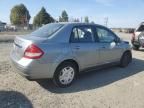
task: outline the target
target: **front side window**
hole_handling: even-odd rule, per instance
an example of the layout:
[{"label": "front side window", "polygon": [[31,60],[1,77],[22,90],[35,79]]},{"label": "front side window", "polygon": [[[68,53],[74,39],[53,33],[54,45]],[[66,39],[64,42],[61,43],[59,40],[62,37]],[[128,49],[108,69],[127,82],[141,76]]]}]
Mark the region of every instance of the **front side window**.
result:
[{"label": "front side window", "polygon": [[113,33],[106,29],[101,27],[97,27],[96,29],[98,38],[99,38],[99,42],[110,43],[114,41],[115,39],[115,37]]},{"label": "front side window", "polygon": [[91,28],[92,27],[76,27],[74,28],[73,28],[71,36],[71,42],[78,43],[78,42],[83,43],[89,43],[94,42],[94,37],[93,32]]}]

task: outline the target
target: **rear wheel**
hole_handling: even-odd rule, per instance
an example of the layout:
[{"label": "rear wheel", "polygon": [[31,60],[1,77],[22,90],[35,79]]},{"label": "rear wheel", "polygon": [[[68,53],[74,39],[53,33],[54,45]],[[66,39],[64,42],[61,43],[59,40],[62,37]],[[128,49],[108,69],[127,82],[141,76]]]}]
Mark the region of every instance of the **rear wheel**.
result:
[{"label": "rear wheel", "polygon": [[67,87],[71,85],[75,78],[77,71],[76,65],[70,62],[65,62],[63,63],[57,68],[55,73],[54,76],[53,80],[56,85],[60,87]]},{"label": "rear wheel", "polygon": [[120,66],[123,67],[127,67],[128,65],[132,60],[132,56],[131,52],[125,52],[122,57],[120,62]]}]

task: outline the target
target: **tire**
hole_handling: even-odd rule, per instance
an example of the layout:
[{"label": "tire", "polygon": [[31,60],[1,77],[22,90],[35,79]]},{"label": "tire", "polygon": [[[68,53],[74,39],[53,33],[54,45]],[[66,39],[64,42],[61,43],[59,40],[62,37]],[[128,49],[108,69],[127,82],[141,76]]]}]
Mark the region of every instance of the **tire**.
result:
[{"label": "tire", "polygon": [[133,45],[133,50],[139,50],[140,46],[136,45]]},{"label": "tire", "polygon": [[131,52],[125,52],[122,57],[120,61],[120,67],[124,67],[123,68],[128,66],[129,64],[129,62],[130,64],[132,60],[132,56]]},{"label": "tire", "polygon": [[[70,62],[65,62],[63,63],[59,66],[58,67],[55,72],[53,79],[54,84],[59,87],[64,88],[70,86],[73,82],[75,78],[76,74],[78,70],[75,64]],[[68,71],[69,69],[69,73]]]}]

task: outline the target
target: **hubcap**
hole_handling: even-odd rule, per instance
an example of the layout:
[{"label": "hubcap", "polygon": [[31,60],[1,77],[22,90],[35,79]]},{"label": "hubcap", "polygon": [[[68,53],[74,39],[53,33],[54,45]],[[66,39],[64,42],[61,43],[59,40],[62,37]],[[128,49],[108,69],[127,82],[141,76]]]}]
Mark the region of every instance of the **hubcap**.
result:
[{"label": "hubcap", "polygon": [[75,73],[73,68],[69,66],[64,68],[63,68],[60,73],[59,78],[59,80],[62,84],[67,85],[65,84],[70,84],[72,81],[74,77]]}]

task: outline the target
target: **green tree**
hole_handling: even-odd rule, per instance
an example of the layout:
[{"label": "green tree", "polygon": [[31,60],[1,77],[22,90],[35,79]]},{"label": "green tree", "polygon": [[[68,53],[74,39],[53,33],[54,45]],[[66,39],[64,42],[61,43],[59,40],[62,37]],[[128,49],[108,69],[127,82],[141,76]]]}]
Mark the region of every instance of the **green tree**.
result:
[{"label": "green tree", "polygon": [[59,18],[59,22],[68,22],[69,17],[68,16],[67,12],[65,11],[66,10],[62,11],[62,13],[60,17]]},{"label": "green tree", "polygon": [[45,8],[43,7],[42,7],[38,14],[34,17],[33,25],[35,26],[39,26],[37,27],[44,25],[42,24],[46,24],[51,23],[55,21],[53,17],[50,17],[52,16],[48,13],[47,12]]},{"label": "green tree", "polygon": [[24,4],[20,4],[15,6],[11,9],[10,19],[11,23],[15,25],[24,25],[24,26],[29,24],[29,21],[31,17],[28,10]]},{"label": "green tree", "polygon": [[75,17],[74,22],[80,22],[80,21],[77,17],[76,19]]},{"label": "green tree", "polygon": [[61,16],[59,16],[59,22],[63,22],[63,20]]},{"label": "green tree", "polygon": [[84,21],[86,22],[84,23],[89,23],[89,18],[90,17],[86,16]]}]

